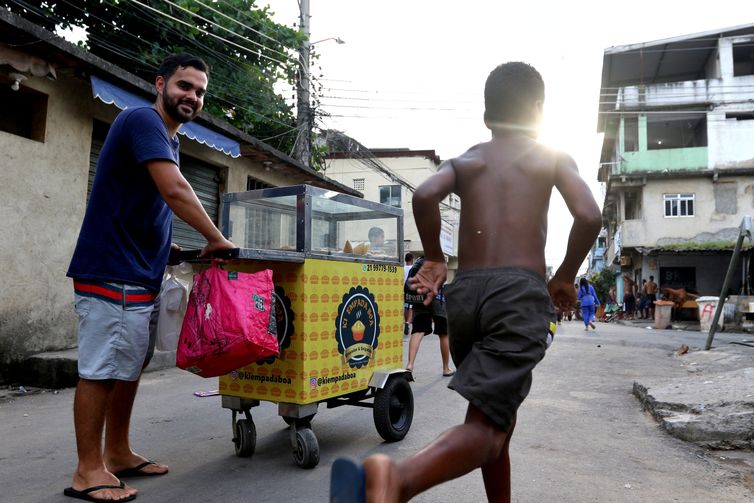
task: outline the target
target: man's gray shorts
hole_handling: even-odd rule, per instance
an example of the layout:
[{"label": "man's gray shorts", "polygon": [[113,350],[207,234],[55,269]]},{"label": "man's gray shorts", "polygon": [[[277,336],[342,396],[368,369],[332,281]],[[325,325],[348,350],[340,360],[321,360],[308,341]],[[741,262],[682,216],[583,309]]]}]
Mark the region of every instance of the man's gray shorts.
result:
[{"label": "man's gray shorts", "polygon": [[[139,298],[147,292],[143,287],[112,283],[90,284],[75,282],[75,309],[79,318],[78,335],[79,344],[78,371],[81,378],[92,380],[104,380],[111,379],[127,381],[136,381],[152,357],[156,338],[156,329],[159,304],[157,299],[140,302],[127,302],[125,298]],[[106,297],[113,292],[119,293],[122,298],[118,300]]]}]

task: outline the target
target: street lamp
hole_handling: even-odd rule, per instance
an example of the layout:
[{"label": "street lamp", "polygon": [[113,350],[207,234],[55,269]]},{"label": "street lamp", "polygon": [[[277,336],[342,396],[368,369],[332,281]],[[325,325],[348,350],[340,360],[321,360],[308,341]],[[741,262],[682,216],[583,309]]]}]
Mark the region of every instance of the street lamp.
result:
[{"label": "street lamp", "polygon": [[335,40],[336,43],[340,45],[345,44],[345,41],[343,40],[339,37],[329,37],[313,42],[312,41],[309,45],[311,46],[319,43],[322,42],[330,40]]}]

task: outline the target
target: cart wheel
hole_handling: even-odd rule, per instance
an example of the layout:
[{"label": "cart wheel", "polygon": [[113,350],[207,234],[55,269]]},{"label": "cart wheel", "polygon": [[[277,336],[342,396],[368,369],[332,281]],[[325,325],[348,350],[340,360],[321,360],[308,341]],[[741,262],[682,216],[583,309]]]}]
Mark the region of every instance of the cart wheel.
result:
[{"label": "cart wheel", "polygon": [[317,439],[313,431],[309,428],[301,428],[296,431],[296,444],[294,454],[294,458],[297,465],[303,468],[312,468],[319,463],[319,447]]},{"label": "cart wheel", "polygon": [[241,419],[236,422],[235,435],[233,441],[235,445],[235,452],[238,457],[249,457],[254,453],[256,445],[256,431],[253,421],[245,419]]},{"label": "cart wheel", "polygon": [[373,416],[376,429],[382,438],[389,442],[402,440],[410,428],[413,417],[414,400],[409,382],[404,377],[392,377],[387,382],[384,388],[377,390],[374,401]]},{"label": "cart wheel", "polygon": [[288,416],[282,416],[287,425],[291,425],[295,423],[296,426],[302,428],[310,428],[311,422],[314,418],[314,414],[300,418],[295,418]]}]

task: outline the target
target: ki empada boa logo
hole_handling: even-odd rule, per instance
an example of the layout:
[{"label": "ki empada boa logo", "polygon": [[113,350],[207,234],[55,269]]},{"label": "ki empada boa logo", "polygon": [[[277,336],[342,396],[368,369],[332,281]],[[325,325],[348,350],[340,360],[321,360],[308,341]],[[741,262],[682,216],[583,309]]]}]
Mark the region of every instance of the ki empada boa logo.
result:
[{"label": "ki empada boa logo", "polygon": [[379,324],[378,307],[373,296],[366,287],[358,286],[350,289],[348,293],[344,295],[341,303],[338,308],[338,314],[336,318],[336,336],[338,343],[338,350],[351,368],[360,368],[368,364],[378,344],[379,330]]}]

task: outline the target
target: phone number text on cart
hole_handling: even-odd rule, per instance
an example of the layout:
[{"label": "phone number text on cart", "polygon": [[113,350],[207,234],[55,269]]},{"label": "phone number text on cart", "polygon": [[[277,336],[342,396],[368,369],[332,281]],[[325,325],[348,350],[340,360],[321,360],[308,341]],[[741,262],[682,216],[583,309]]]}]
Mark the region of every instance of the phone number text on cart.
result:
[{"label": "phone number text on cart", "polygon": [[398,271],[398,267],[394,265],[380,264],[362,264],[362,272],[382,272],[395,273]]}]

